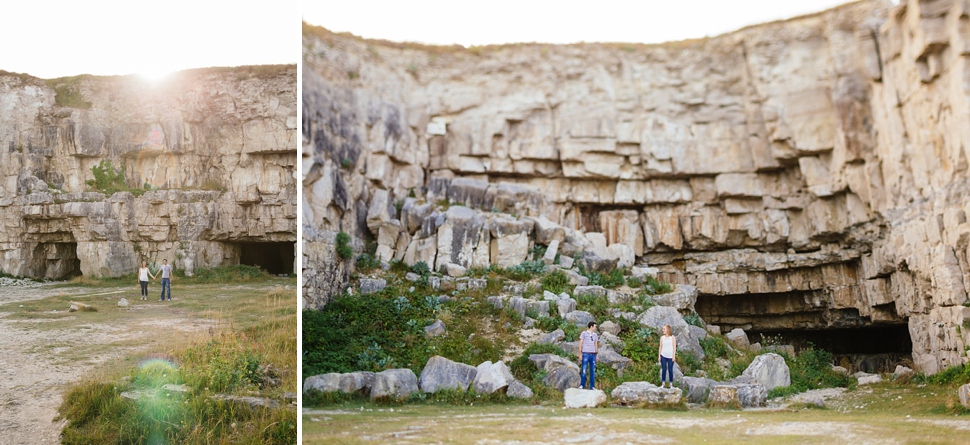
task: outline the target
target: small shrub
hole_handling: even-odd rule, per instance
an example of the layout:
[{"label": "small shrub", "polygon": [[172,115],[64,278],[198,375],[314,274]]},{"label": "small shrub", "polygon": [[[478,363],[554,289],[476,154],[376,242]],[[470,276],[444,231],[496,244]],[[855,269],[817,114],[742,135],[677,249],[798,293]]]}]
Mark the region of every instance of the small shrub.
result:
[{"label": "small shrub", "polygon": [[562,270],[558,270],[546,275],[541,279],[541,283],[544,290],[557,294],[564,292],[568,292],[572,290],[572,286],[570,285],[568,276]]},{"label": "small shrub", "polygon": [[672,291],[673,287],[668,283],[662,282],[652,277],[648,276],[644,287],[642,291],[643,292],[649,295],[659,295],[668,293]]},{"label": "small shrub", "polygon": [[355,265],[358,271],[362,272],[366,272],[380,267],[380,261],[368,254],[365,253],[358,256],[355,261]]},{"label": "small shrub", "polygon": [[703,327],[701,319],[697,313],[691,313],[685,316],[684,317],[684,321],[689,325],[699,327]]},{"label": "small shrub", "polygon": [[[398,260],[391,260],[389,264],[389,270],[393,273],[401,275],[406,274],[410,269],[407,264],[402,261]],[[378,265],[379,267],[379,260]]]},{"label": "small shrub", "polygon": [[126,189],[124,170],[123,168],[115,169],[110,160],[104,159],[91,168],[94,179],[85,181],[87,185],[91,186],[95,190],[104,192],[109,194]]},{"label": "small shrub", "polygon": [[627,279],[627,285],[632,288],[638,288],[642,286],[643,286],[643,282],[639,278],[633,277],[631,277]]},{"label": "small shrub", "polygon": [[343,158],[340,163],[341,167],[342,168],[346,170],[351,170],[353,169],[355,164],[354,161],[349,158]]},{"label": "small shrub", "polygon": [[421,276],[428,276],[431,271],[429,265],[424,261],[420,261],[411,266],[411,272],[415,273]]},{"label": "small shrub", "polygon": [[336,236],[336,251],[339,257],[345,260],[350,259],[353,255],[353,249],[349,244],[351,240],[350,235],[345,232],[341,231]]}]

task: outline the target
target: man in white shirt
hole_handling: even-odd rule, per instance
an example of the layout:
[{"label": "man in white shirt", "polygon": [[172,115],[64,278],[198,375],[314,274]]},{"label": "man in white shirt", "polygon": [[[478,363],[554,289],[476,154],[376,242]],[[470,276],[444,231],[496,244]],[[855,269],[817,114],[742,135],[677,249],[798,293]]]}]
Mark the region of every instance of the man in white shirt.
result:
[{"label": "man in white shirt", "polygon": [[[588,323],[588,330],[581,333],[579,340],[579,351],[581,359],[581,367],[580,378],[581,388],[591,389],[595,389],[595,367],[597,362],[598,344],[598,336],[596,333],[596,323],[592,321]],[[585,388],[586,377],[587,371],[589,375],[589,387]]]}]

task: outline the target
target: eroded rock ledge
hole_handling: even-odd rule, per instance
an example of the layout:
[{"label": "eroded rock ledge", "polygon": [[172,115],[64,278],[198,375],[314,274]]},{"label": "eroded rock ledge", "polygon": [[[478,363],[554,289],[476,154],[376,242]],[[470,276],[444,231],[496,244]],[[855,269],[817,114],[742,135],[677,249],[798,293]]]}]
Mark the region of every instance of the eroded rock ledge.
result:
[{"label": "eroded rock ledge", "polygon": [[[295,147],[297,131],[295,65],[186,70],[154,83],[132,76],[103,77],[83,76],[45,81],[25,75],[0,74],[0,211],[0,272],[33,277],[60,278],[73,275],[116,276],[136,271],[140,260],[160,261],[163,257],[190,274],[196,268],[240,263],[256,249],[293,271],[296,221]],[[85,182],[94,179],[93,168],[105,160],[125,170],[124,192],[100,194]]]},{"label": "eroded rock ledge", "polygon": [[[970,227],[967,223],[970,97],[967,92],[970,14],[964,2],[911,0],[894,7],[883,1],[858,2],[813,15],[751,27],[714,38],[657,45],[615,44],[544,45],[528,44],[466,49],[370,41],[315,28],[304,32],[303,171],[305,231],[305,304],[318,306],[339,290],[348,268],[333,255],[333,235],[339,230],[355,235],[358,251],[367,237],[378,239],[382,257],[470,266],[513,261],[523,241],[510,238],[525,232],[525,243],[549,244],[537,222],[540,218],[563,229],[560,249],[596,247],[601,233],[608,250],[631,250],[638,264],[660,268],[662,279],[699,287],[698,312],[712,324],[770,329],[815,329],[908,325],[914,363],[927,374],[965,361],[970,333],[958,329],[970,315],[966,307]],[[454,203],[473,210],[455,211]]]}]

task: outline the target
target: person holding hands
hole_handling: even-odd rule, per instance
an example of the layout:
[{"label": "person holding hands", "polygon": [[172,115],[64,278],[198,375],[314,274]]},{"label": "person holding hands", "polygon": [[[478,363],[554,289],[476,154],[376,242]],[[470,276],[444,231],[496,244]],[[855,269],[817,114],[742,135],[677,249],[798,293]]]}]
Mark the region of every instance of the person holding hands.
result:
[{"label": "person holding hands", "polygon": [[663,335],[660,340],[660,345],[658,354],[658,358],[661,365],[661,388],[664,388],[666,383],[669,382],[669,388],[673,388],[673,367],[676,357],[676,337],[672,335],[672,330],[670,325],[663,325],[662,330]]}]

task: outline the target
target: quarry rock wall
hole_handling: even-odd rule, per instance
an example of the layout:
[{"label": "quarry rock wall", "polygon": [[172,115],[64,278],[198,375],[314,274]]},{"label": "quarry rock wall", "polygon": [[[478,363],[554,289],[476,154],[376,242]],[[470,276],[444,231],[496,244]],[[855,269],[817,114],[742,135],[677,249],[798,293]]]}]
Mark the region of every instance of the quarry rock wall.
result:
[{"label": "quarry rock wall", "polygon": [[[24,75],[0,73],[0,271],[15,275],[56,278],[73,275],[116,276],[134,272],[143,260],[158,262],[165,258],[190,275],[195,268],[239,263],[241,242],[296,242],[296,69],[295,65],[205,69],[179,72],[155,83],[136,76],[97,77],[81,76],[46,81]],[[124,173],[124,184],[114,184],[116,190],[100,190],[88,183],[103,160]]]},{"label": "quarry rock wall", "polygon": [[909,0],[896,6],[880,1],[857,2],[809,16],[755,26],[713,38],[661,44],[508,45],[467,49],[372,41],[311,27],[304,31],[303,164],[304,232],[304,305],[319,306],[341,289],[352,266],[333,255],[333,237],[339,230],[352,234],[358,253],[371,237],[381,258],[475,267],[522,262],[533,245],[555,243],[561,254],[582,258],[586,253],[659,268],[663,279],[699,287],[698,312],[712,323],[758,330],[807,329],[908,325],[914,363],[927,374],[966,361],[970,334],[959,329],[970,316],[967,304],[970,187],[967,157],[970,139],[970,2]]}]

